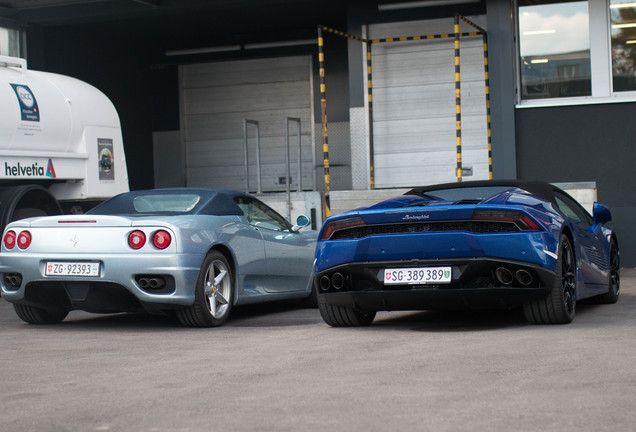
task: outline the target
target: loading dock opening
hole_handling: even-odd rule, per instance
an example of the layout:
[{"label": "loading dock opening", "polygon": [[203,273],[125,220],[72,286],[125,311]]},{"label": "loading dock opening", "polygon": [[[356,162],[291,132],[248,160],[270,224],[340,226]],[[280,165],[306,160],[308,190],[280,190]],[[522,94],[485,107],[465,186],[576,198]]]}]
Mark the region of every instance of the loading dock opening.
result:
[{"label": "loading dock opening", "polygon": [[[484,75],[486,107],[488,166],[488,178],[492,180],[492,156],[490,110],[489,74],[488,65],[487,31],[463,16],[456,13],[453,33],[375,39],[356,36],[322,25],[318,26],[318,42],[320,69],[321,110],[325,180],[325,193],[328,201],[328,196],[330,189],[329,162],[326,85],[324,32],[358,41],[366,44],[367,70],[367,88],[369,164],[369,185],[371,190],[376,187],[375,174],[375,156],[374,143],[373,116],[372,45],[378,43],[389,43],[405,41],[423,41],[435,39],[450,38],[455,38],[455,93],[456,152],[457,158],[456,173],[457,181],[462,181],[462,157],[461,134],[462,129],[461,116],[460,46],[460,38],[481,36],[483,41],[484,65]],[[459,32],[459,20],[468,24],[478,31],[469,32]]]}]

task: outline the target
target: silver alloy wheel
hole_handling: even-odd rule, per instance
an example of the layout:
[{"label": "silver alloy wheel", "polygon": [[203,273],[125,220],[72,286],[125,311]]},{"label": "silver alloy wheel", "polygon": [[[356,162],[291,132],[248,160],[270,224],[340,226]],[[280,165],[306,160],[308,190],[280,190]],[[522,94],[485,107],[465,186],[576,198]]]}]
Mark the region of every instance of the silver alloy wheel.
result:
[{"label": "silver alloy wheel", "polygon": [[204,283],[204,293],[208,307],[208,311],[213,318],[218,319],[222,318],[229,311],[229,302],[231,294],[231,282],[226,264],[220,260],[213,260],[210,264],[207,270]]}]

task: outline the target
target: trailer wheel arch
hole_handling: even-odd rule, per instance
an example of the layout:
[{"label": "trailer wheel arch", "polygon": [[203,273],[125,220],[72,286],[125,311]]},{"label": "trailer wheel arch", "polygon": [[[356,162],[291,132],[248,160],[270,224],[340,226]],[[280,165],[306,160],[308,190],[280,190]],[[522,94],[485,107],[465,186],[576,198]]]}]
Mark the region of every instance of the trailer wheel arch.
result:
[{"label": "trailer wheel arch", "polygon": [[60,205],[56,198],[46,189],[39,185],[20,185],[22,186],[0,187],[0,223],[2,230],[11,221],[33,216],[48,215],[58,215],[63,213]]}]

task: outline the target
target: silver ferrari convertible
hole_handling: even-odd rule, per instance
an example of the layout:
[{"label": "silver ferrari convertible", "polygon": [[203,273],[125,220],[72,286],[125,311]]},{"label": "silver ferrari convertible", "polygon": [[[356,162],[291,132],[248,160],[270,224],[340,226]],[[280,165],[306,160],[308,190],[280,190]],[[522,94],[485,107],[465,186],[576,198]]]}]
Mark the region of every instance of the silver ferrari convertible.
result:
[{"label": "silver ferrari convertible", "polygon": [[275,211],[251,195],[226,190],[195,188],[176,188],[128,192],[107,200],[84,215],[51,216],[30,218],[11,223],[4,229],[0,257],[0,281],[3,298],[12,303],[18,316],[27,323],[46,324],[61,322],[72,309],[98,313],[135,312],[164,313],[174,311],[183,325],[190,327],[209,327],[222,325],[227,319],[233,305],[297,298],[312,299],[312,266],[316,241],[316,231],[299,232],[311,222],[307,217],[300,215],[293,226]]}]

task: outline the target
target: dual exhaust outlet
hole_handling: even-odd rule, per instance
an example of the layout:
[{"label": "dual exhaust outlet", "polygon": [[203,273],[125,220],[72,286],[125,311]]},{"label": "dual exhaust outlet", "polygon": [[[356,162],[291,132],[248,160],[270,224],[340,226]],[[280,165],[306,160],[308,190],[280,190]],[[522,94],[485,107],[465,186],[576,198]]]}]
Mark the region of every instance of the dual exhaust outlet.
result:
[{"label": "dual exhaust outlet", "polygon": [[524,286],[528,286],[533,282],[533,278],[531,273],[524,269],[519,269],[513,274],[512,270],[505,267],[500,267],[496,269],[495,274],[496,277],[499,282],[504,285],[508,285],[512,284],[516,280],[520,284]]},{"label": "dual exhaust outlet", "polygon": [[345,282],[345,278],[340,272],[336,272],[330,277],[325,275],[321,277],[319,282],[320,288],[324,291],[328,291],[332,287],[337,290],[339,290],[343,287]]},{"label": "dual exhaust outlet", "polygon": [[150,276],[146,277],[137,277],[137,281],[139,285],[142,289],[159,289],[163,288],[166,284],[165,278],[159,277],[154,277]]},{"label": "dual exhaust outlet", "polygon": [[23,279],[21,274],[17,273],[9,273],[4,275],[4,282],[6,286],[16,289],[20,287]]}]

